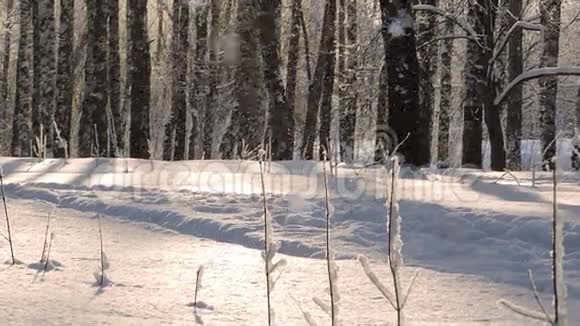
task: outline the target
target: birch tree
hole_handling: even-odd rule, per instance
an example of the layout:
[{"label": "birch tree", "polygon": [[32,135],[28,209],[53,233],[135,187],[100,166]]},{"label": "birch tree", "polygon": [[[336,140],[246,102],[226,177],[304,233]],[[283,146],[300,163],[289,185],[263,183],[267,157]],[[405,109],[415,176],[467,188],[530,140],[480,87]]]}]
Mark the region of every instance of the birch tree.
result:
[{"label": "birch tree", "polygon": [[423,120],[419,98],[419,87],[420,73],[417,55],[416,38],[412,13],[412,1],[398,1],[380,0],[380,4],[382,20],[382,33],[385,55],[385,66],[387,70],[388,96],[389,110],[388,119],[390,127],[401,141],[407,137],[407,141],[401,144],[399,151],[405,158],[405,162],[419,166],[430,163],[430,141],[424,137],[422,130],[429,127],[422,124]]},{"label": "birch tree", "polygon": [[20,0],[19,7],[20,33],[18,43],[16,86],[15,102],[12,129],[11,155],[28,157],[32,155],[32,110],[33,100],[32,96],[33,88],[33,81],[32,46],[33,42],[32,11],[31,0]]},{"label": "birch tree", "polygon": [[[454,39],[450,37],[441,41],[440,55],[441,59],[440,88],[440,98],[438,128],[438,160],[449,163],[449,139],[450,117],[452,110],[452,95],[453,97],[452,78],[453,74],[452,67],[453,58],[455,53],[454,44]],[[455,23],[450,19],[446,19],[443,23],[443,36],[453,36],[455,29]],[[454,0],[448,0],[445,8],[451,13],[454,5]]]},{"label": "birch tree", "polygon": [[119,0],[108,0],[108,84],[108,102],[112,120],[110,124],[112,129],[110,134],[113,137],[110,141],[115,150],[114,151],[115,156],[122,155],[117,151],[124,151],[125,147],[125,126],[126,128],[125,114],[121,106],[121,73],[120,50],[119,21]]},{"label": "birch tree", "polygon": [[301,148],[301,154],[305,160],[314,158],[314,143],[316,140],[316,128],[320,112],[320,131],[319,135],[321,147],[327,147],[330,133],[330,120],[332,91],[334,87],[335,49],[336,13],[337,9],[335,0],[326,0],[317,62],[313,77],[308,89],[307,108],[303,138]]},{"label": "birch tree", "polygon": [[[173,23],[171,51],[172,55],[172,69],[173,73],[172,86],[173,93],[172,100],[171,117],[169,122],[165,127],[164,160],[181,160],[186,159],[185,154],[186,139],[187,135],[186,122],[187,107],[186,96],[187,75],[188,63],[187,56],[189,45],[189,3],[186,1],[174,1],[172,17]],[[172,138],[175,134],[175,139]]]},{"label": "birch tree", "polygon": [[54,120],[60,137],[55,137],[54,156],[60,158],[65,158],[65,155],[70,152],[71,123],[74,92],[74,74],[73,59],[74,37],[74,0],[60,0],[59,35],[56,80],[56,104]]},{"label": "birch tree", "polygon": [[33,121],[33,132],[37,138],[42,134],[46,139],[46,151],[45,155],[52,156],[53,134],[53,125],[52,121],[54,113],[54,101],[56,81],[56,48],[55,13],[54,0],[45,0],[41,1],[34,1],[33,10],[34,46],[34,64],[35,78],[34,82],[35,88],[34,92]]},{"label": "birch tree", "polygon": [[[521,170],[521,149],[522,127],[522,114],[523,86],[519,85],[512,92],[507,104],[506,146],[507,150],[507,167],[512,170]],[[509,41],[508,50],[509,59],[508,62],[508,78],[512,81],[523,73],[523,56],[522,52],[523,44],[523,30],[517,29],[511,36]],[[510,18],[509,20],[512,24],[516,24],[521,19],[522,13],[522,5],[521,1],[511,1],[509,5]]]},{"label": "birch tree", "polygon": [[150,156],[149,148],[150,134],[149,116],[150,100],[150,83],[151,69],[147,19],[147,2],[140,0],[129,0],[127,12],[128,34],[128,44],[127,73],[130,92],[130,113],[131,117],[130,132],[130,149],[131,157],[148,159]]},{"label": "birch tree", "polygon": [[108,134],[109,131],[108,126],[106,109],[107,105],[107,51],[108,47],[107,38],[107,7],[101,5],[95,0],[87,0],[86,4],[87,14],[87,31],[89,39],[88,43],[87,56],[85,64],[85,96],[82,107],[79,131],[79,156],[82,157],[106,156],[108,143],[109,139]]},{"label": "birch tree", "polygon": [[[556,155],[556,129],[555,121],[556,115],[556,103],[558,91],[558,76],[547,76],[539,79],[540,91],[539,97],[540,107],[540,120],[542,131],[541,135],[542,145],[544,155],[543,159],[550,166],[554,166],[551,162],[552,158]],[[545,29],[543,38],[544,44],[540,67],[554,67],[558,66],[561,13],[561,0],[543,0],[539,1],[540,20]]]},{"label": "birch tree", "polygon": [[258,1],[258,13],[257,20],[260,45],[263,63],[263,69],[265,84],[269,97],[269,121],[270,135],[272,142],[272,158],[276,160],[292,160],[294,145],[294,118],[288,104],[281,72],[281,61],[279,53],[280,41],[279,25],[281,5],[281,0],[271,0],[269,1]]}]

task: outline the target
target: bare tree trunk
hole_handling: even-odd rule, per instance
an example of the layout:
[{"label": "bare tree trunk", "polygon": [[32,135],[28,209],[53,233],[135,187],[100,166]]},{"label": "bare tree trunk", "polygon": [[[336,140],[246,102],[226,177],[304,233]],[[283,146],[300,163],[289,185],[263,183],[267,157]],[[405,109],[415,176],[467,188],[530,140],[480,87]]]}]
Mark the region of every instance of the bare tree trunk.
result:
[{"label": "bare tree trunk", "polygon": [[[506,129],[507,155],[507,167],[512,170],[521,170],[521,148],[522,126],[522,108],[523,88],[521,84],[513,89],[508,100],[507,107],[507,125]],[[510,36],[508,52],[509,57],[508,68],[508,77],[511,82],[523,72],[523,57],[522,53],[523,41],[523,34],[521,29],[518,29]],[[522,14],[522,5],[521,1],[511,1],[509,9],[512,19],[508,20],[513,24],[517,23]]]},{"label": "bare tree trunk", "polygon": [[[9,80],[8,75],[9,71],[11,54],[12,30],[13,20],[12,18],[13,14],[14,0],[7,0],[5,9],[4,34],[4,47],[2,55],[3,56],[0,80],[0,99],[1,103],[0,112],[0,124],[3,128],[8,125],[8,112],[10,108],[8,101],[8,90]],[[3,142],[0,146],[4,146]]]},{"label": "bare tree trunk", "polygon": [[52,152],[54,131],[53,125],[55,86],[56,88],[56,41],[54,0],[44,0],[42,1],[36,1],[33,7],[37,9],[33,14],[35,42],[34,55],[34,65],[35,75],[39,79],[34,83],[37,84],[38,90],[34,92],[35,96],[34,102],[35,108],[34,110],[38,115],[35,120],[40,124],[32,131],[38,136],[42,133],[46,138],[46,151],[45,155],[52,156]]},{"label": "bare tree trunk", "polygon": [[[189,3],[182,1],[175,1],[173,5],[173,36],[172,45],[173,87],[173,92],[171,116],[171,120],[166,126],[166,136],[163,155],[165,160],[186,160],[185,151],[187,132],[186,126],[187,102],[186,93],[188,60],[187,59],[187,53],[189,46]],[[175,133],[175,141],[171,142],[173,133]]]},{"label": "bare tree trunk", "polygon": [[262,100],[260,90],[263,81],[260,74],[261,68],[258,59],[259,55],[258,42],[258,33],[255,29],[257,0],[240,0],[238,8],[238,24],[237,28],[239,39],[239,61],[235,69],[234,86],[235,101],[228,130],[221,145],[222,153],[225,158],[232,158],[237,159],[242,141],[251,151],[262,145],[264,130],[264,113],[262,109]]},{"label": "bare tree trunk", "polygon": [[32,155],[32,125],[33,85],[33,72],[32,51],[33,37],[31,0],[21,0],[19,4],[20,34],[18,45],[17,70],[16,83],[15,105],[12,128],[12,134],[11,155],[26,157]]},{"label": "bare tree trunk", "polygon": [[350,162],[354,161],[355,138],[356,118],[358,97],[356,89],[358,62],[358,37],[357,11],[358,0],[346,0],[346,36],[345,41],[346,49],[345,53],[346,57],[346,62],[343,91],[343,98],[344,102],[341,109],[340,120],[340,130],[341,156],[343,161]]},{"label": "bare tree trunk", "polygon": [[220,6],[219,8],[220,0],[210,0],[210,29],[208,42],[209,60],[208,65],[209,69],[208,80],[208,91],[205,110],[204,119],[203,137],[204,157],[207,159],[211,159],[214,139],[214,124],[216,123],[215,118],[217,107],[217,85],[219,81],[218,44],[220,32],[219,28]]},{"label": "bare tree trunk", "polygon": [[72,111],[74,92],[74,75],[73,58],[74,36],[74,0],[60,0],[60,18],[59,33],[58,54],[56,84],[56,104],[55,121],[60,133],[60,138],[55,136],[54,156],[60,158],[65,158],[65,155],[70,152],[71,125]]},{"label": "bare tree trunk", "polygon": [[328,140],[326,135],[329,135],[330,114],[331,110],[328,99],[332,95],[329,89],[333,89],[334,79],[335,53],[334,54],[335,40],[336,0],[326,0],[320,43],[318,60],[313,78],[309,86],[305,126],[301,150],[304,159],[312,159],[316,137],[316,127],[319,113],[320,111],[320,131],[319,135],[322,146],[327,145]]},{"label": "bare tree trunk", "polygon": [[[555,124],[558,87],[558,77],[544,77],[539,80],[540,88],[540,120],[542,128],[542,148],[547,148],[543,158],[545,162],[550,162],[549,165],[553,167],[551,160],[556,154],[556,150],[557,142],[553,141],[556,136],[556,126]],[[561,0],[543,0],[539,2],[540,10],[541,24],[545,27],[544,34],[544,47],[541,62],[541,67],[554,67],[558,66],[559,48],[561,9]]]},{"label": "bare tree trunk", "polygon": [[[109,0],[108,35],[108,92],[109,104],[112,120],[113,120],[111,125],[114,130],[110,134],[115,138],[116,142],[111,145],[124,152],[125,146],[124,138],[126,125],[125,116],[121,106],[121,75],[120,52],[119,21],[119,0]],[[115,155],[122,155],[122,153],[115,153]]]},{"label": "bare tree trunk", "polygon": [[382,31],[385,53],[385,63],[388,73],[389,125],[397,136],[400,143],[406,137],[407,141],[401,144],[399,151],[405,158],[405,162],[419,166],[430,163],[430,139],[426,138],[424,130],[428,128],[421,113],[421,107],[419,99],[419,87],[420,73],[417,55],[416,40],[411,9],[412,1],[399,1],[391,4],[388,0],[380,0],[383,27]]},{"label": "bare tree trunk", "polygon": [[[484,105],[482,101],[485,95],[484,91],[487,87],[486,68],[488,64],[482,50],[475,41],[469,40],[467,45],[466,60],[464,70],[465,96],[463,100],[464,112],[462,166],[482,168],[482,126]],[[475,2],[469,6],[468,17],[472,22],[474,32],[479,35],[478,42],[485,44],[484,26],[487,14],[483,6]]]},{"label": "bare tree trunk", "polygon": [[279,38],[280,34],[277,26],[280,15],[280,0],[260,1],[260,13],[257,18],[258,22],[263,64],[264,77],[269,97],[269,106],[270,118],[269,125],[272,142],[272,158],[275,160],[291,160],[293,155],[294,141],[294,118],[291,110],[288,104],[281,72],[281,61],[279,53],[280,42]]},{"label": "bare tree trunk", "polygon": [[296,103],[296,93],[298,77],[298,67],[300,55],[300,19],[302,11],[302,0],[293,0],[292,5],[288,51],[286,79],[286,94],[289,113],[294,124],[294,115]]},{"label": "bare tree trunk", "polygon": [[[437,19],[434,14],[427,12],[421,12],[417,14],[417,43],[423,45],[417,51],[418,59],[420,66],[420,72],[421,76],[420,83],[419,95],[421,107],[420,111],[422,128],[420,130],[421,136],[431,149],[433,126],[433,116],[435,109],[435,89],[433,84],[437,69],[438,46],[433,40],[435,39],[437,26]],[[421,4],[437,6],[438,0],[419,0]]]},{"label": "bare tree trunk", "polygon": [[[449,163],[449,139],[450,117],[452,110],[452,98],[453,94],[452,83],[452,59],[454,55],[454,40],[450,38],[445,40],[444,39],[441,49],[441,61],[440,90],[440,96],[438,136],[438,160],[440,161]],[[455,27],[453,21],[447,18],[444,24],[444,36],[453,35]],[[448,5],[445,7],[450,11],[453,7],[453,0],[449,0]]]},{"label": "bare tree trunk", "polygon": [[205,5],[196,8],[195,15],[196,44],[193,56],[193,78],[190,97],[191,99],[192,129],[190,133],[189,150],[189,159],[201,159],[203,156],[203,130],[204,126],[203,119],[204,110],[206,106],[205,102],[207,98],[206,89],[208,78],[208,67],[206,57],[208,50],[208,13],[209,7]]},{"label": "bare tree trunk", "polygon": [[96,0],[89,0],[86,2],[87,10],[87,30],[89,38],[86,63],[85,64],[85,97],[83,103],[79,131],[79,157],[91,157],[96,154],[100,157],[105,156],[106,152],[108,126],[106,109],[108,89],[107,84],[107,51],[108,47],[107,40],[107,7],[99,5]]},{"label": "bare tree trunk", "polygon": [[150,155],[149,147],[150,135],[149,111],[150,105],[150,85],[151,69],[147,19],[147,2],[140,0],[128,0],[127,20],[129,32],[128,35],[128,56],[127,60],[128,78],[129,86],[131,91],[130,100],[131,104],[130,111],[131,116],[130,137],[131,157],[148,159]]}]

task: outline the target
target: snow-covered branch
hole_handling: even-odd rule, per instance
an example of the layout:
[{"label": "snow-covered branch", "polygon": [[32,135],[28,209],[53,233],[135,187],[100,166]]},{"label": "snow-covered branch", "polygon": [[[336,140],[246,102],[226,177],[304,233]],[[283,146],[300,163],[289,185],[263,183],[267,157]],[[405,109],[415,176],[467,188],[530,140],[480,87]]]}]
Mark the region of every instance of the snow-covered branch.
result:
[{"label": "snow-covered branch", "polygon": [[502,93],[494,100],[494,105],[498,105],[502,103],[509,94],[513,88],[526,81],[539,78],[553,76],[580,76],[580,67],[576,66],[571,66],[567,67],[549,67],[533,69],[522,74],[516,78],[511,82],[506,87]]},{"label": "snow-covered branch", "polygon": [[503,51],[507,45],[512,34],[519,29],[542,32],[544,29],[543,25],[524,21],[518,21],[513,24],[509,31],[507,32],[502,41],[500,46],[494,53],[494,55],[490,62],[495,62],[499,56]]},{"label": "snow-covered branch", "polygon": [[470,25],[466,20],[462,19],[443,9],[432,5],[418,4],[413,6],[413,11],[424,11],[439,15],[444,17],[452,21],[456,24],[462,29],[469,35],[471,40],[474,40],[480,47],[484,47],[478,40],[478,34]]}]

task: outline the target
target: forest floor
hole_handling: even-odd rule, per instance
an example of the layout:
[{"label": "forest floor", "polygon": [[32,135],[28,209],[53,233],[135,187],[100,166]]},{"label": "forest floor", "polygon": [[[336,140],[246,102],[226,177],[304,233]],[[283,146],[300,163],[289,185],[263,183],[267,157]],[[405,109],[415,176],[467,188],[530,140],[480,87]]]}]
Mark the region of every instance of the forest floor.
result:
[{"label": "forest floor", "polygon": [[[0,266],[0,313],[4,318],[2,324],[17,325],[107,324],[116,325],[191,325],[195,323],[192,304],[197,268],[204,265],[205,271],[199,298],[206,306],[198,311],[206,325],[266,325],[265,270],[261,256],[263,229],[260,177],[258,162],[218,161],[163,162],[134,160],[44,160],[2,158],[0,164],[4,171],[8,210],[12,224],[16,257],[24,264]],[[407,284],[416,270],[420,272],[404,313],[408,325],[535,325],[497,305],[502,298],[536,310],[529,286],[528,269],[532,270],[545,303],[551,304],[550,255],[551,240],[552,186],[550,173],[537,173],[532,187],[532,173],[523,172],[496,182],[501,174],[471,170],[432,171],[403,169],[400,187],[404,263],[403,282]],[[310,162],[273,163],[265,179],[275,238],[280,244],[279,256],[289,261],[272,295],[276,325],[306,325],[300,309],[311,313],[320,325],[330,325],[329,318],[313,302],[312,297],[328,300],[324,245],[325,219],[321,165]],[[394,313],[365,274],[356,258],[361,255],[368,256],[378,276],[387,284],[384,193],[386,188],[385,171],[380,168],[362,169],[343,166],[329,179],[332,211],[332,245],[338,256],[339,321],[341,325],[393,325]],[[565,221],[565,263],[570,319],[580,323],[580,175],[563,171],[558,194],[559,214]],[[55,235],[50,256],[62,266],[45,274],[36,267],[42,251],[47,213],[55,212],[51,228]],[[113,284],[103,289],[96,287],[93,275],[99,267],[99,236],[96,215],[101,215],[105,251],[111,266],[107,273]],[[9,259],[8,241],[0,239],[0,258]],[[4,222],[0,232],[6,237]]]}]

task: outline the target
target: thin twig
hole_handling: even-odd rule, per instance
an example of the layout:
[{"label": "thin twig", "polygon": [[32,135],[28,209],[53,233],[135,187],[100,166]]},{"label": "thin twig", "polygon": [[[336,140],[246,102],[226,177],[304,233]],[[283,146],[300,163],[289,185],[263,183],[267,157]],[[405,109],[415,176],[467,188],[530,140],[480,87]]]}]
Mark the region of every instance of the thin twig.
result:
[{"label": "thin twig", "polygon": [[330,234],[330,209],[329,198],[328,183],[326,169],[327,151],[324,152],[323,169],[325,192],[325,203],[326,225],[326,244],[327,268],[329,283],[330,308],[331,318],[331,325],[334,326],[335,324],[336,313],[335,308],[336,310],[334,299],[334,281],[332,276],[334,272],[332,269],[331,261],[331,257]]},{"label": "thin twig", "polygon": [[271,304],[270,273],[270,263],[268,257],[269,246],[268,215],[267,202],[265,184],[264,178],[263,159],[263,154],[259,161],[261,181],[261,186],[263,203],[264,225],[264,248],[266,283],[266,287],[268,315],[268,325],[271,326],[272,324],[271,308]]},{"label": "thin twig", "polygon": [[8,236],[9,243],[11,255],[11,264],[14,265],[15,263],[15,259],[13,245],[10,221],[7,208],[6,198],[3,179],[4,179],[3,175],[3,171],[4,170],[0,169],[0,186],[5,213],[6,221]]}]

